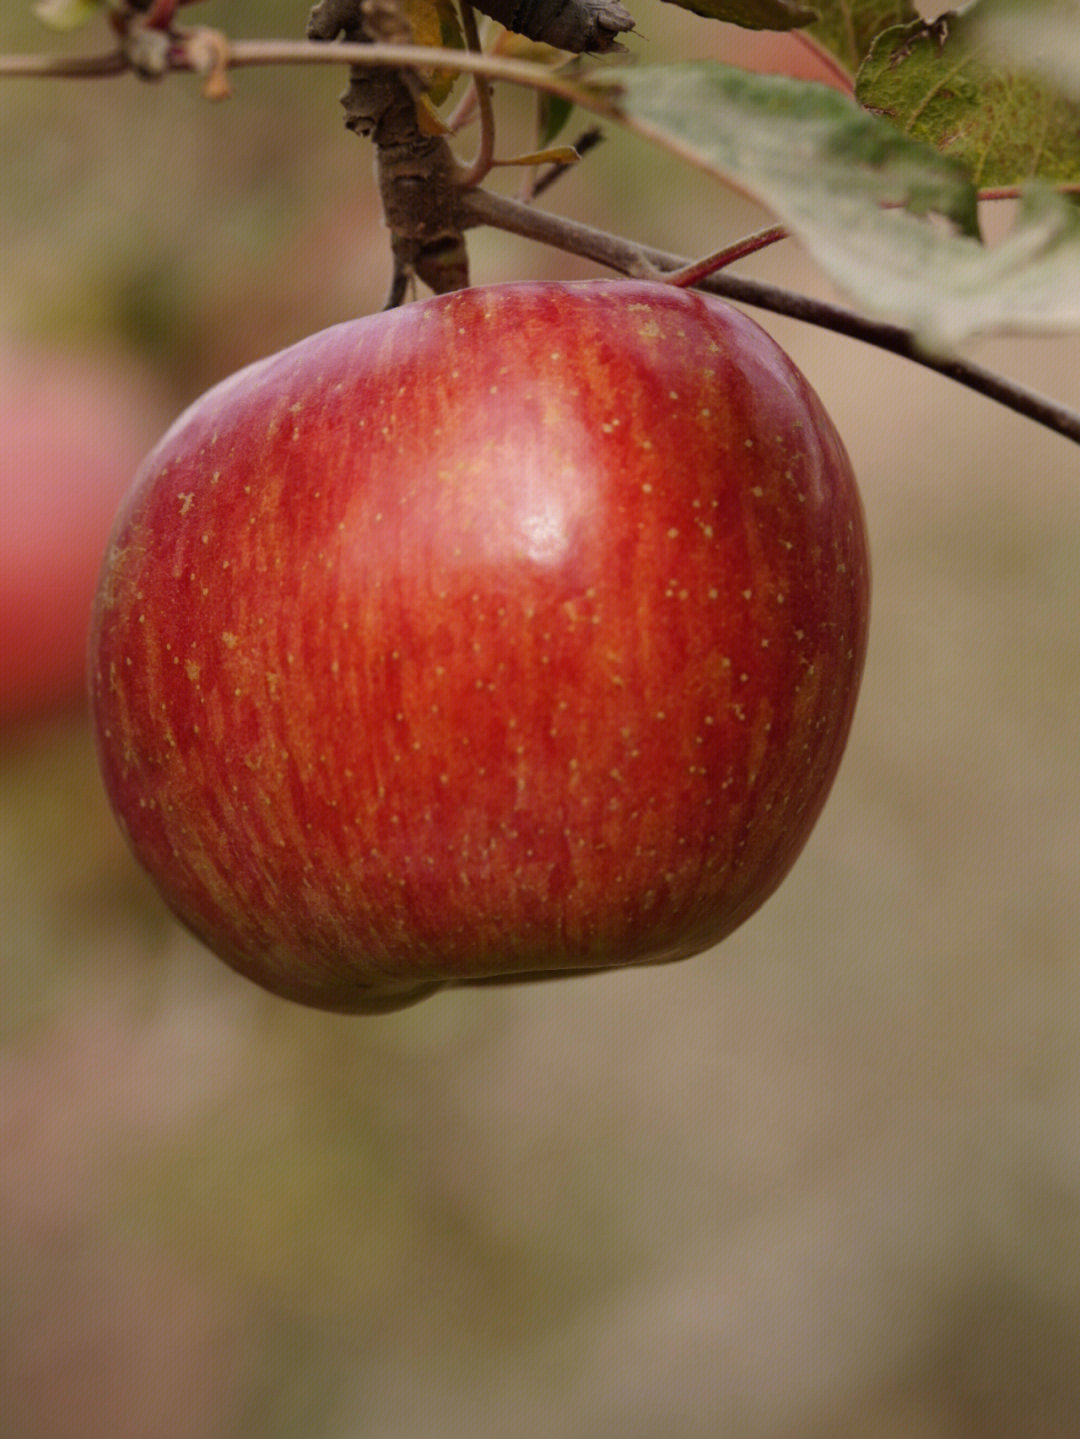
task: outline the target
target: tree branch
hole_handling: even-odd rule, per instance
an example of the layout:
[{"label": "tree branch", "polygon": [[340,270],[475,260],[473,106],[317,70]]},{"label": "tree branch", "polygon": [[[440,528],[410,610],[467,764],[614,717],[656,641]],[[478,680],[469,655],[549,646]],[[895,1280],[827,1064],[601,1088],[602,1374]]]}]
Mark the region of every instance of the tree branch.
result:
[{"label": "tree branch", "polygon": [[38,54],[0,55],[0,78],[107,78],[130,71],[130,64],[119,48],[100,55],[79,55],[73,56]]},{"label": "tree branch", "polygon": [[[444,135],[428,133],[421,124],[416,103],[424,91],[415,68],[381,69],[353,64],[348,88],[341,98],[348,129],[373,141],[376,152],[376,172],[394,263],[387,307],[403,303],[415,275],[438,294],[468,285],[468,262],[464,234],[455,221],[456,198],[460,183],[457,163]],[[346,42],[360,44],[362,51],[378,41],[413,49],[411,21],[393,0],[318,0],[309,14],[308,37],[329,46],[343,32]]]},{"label": "tree branch", "polygon": [[[328,44],[316,40],[228,40],[228,63],[230,68],[324,64],[400,69],[450,68],[462,73],[480,75],[552,94],[613,119],[619,118],[613,106],[599,100],[595,93],[554,72],[550,66],[502,56],[407,44],[340,42]],[[132,71],[129,62],[120,49],[95,56],[0,55],[0,78],[105,78]],[[167,68],[181,73],[195,70],[183,36],[176,38],[167,55]]]}]

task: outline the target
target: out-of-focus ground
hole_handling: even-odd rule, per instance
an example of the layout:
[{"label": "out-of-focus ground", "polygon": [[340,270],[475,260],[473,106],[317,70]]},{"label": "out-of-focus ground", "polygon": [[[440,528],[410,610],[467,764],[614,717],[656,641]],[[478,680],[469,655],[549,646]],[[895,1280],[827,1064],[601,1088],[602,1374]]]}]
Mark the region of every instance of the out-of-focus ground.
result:
[{"label": "out-of-focus ground", "polygon": [[[714,953],[655,972],[443,996],[388,1018],[345,1020],[288,1007],[233,976],[170,923],[123,849],[100,792],[81,714],[8,734],[0,748],[0,1426],[4,1439],[937,1439],[1070,1439],[1080,1432],[1080,467],[1076,448],[954,385],[861,346],[764,317],[819,389],[846,439],[864,490],[876,566],[872,645],[857,723],[831,802],[797,869],[763,911]],[[381,300],[387,265],[364,154],[333,115],[340,74],[237,76],[235,101],[215,110],[188,83],[5,84],[0,93],[0,317],[8,330],[51,340],[120,343],[147,364],[178,406],[235,365]],[[761,218],[668,162],[613,138],[551,204],[672,249],[706,250]],[[981,345],[976,357],[1080,405],[1080,342]],[[486,233],[473,242],[475,279],[590,273],[574,262]],[[645,57],[705,47],[706,22],[642,7]],[[788,246],[744,268],[820,290],[812,269]],[[0,49],[48,42],[10,0],[0,21]],[[260,6],[259,33],[297,33],[295,6]],[[229,5],[198,7],[224,24]]]}]

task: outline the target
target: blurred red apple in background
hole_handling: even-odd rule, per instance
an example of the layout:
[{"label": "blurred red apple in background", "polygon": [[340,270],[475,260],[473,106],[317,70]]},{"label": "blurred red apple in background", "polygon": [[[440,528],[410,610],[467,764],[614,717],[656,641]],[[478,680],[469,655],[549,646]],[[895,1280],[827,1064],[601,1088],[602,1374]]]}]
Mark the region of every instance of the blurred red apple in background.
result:
[{"label": "blurred red apple in background", "polygon": [[330,329],[233,376],[189,408],[148,458],[116,524],[101,582],[90,649],[93,710],[105,786],[134,851],[177,915],[234,968],[281,995],[326,1008],[361,1012],[405,1004],[445,984],[672,960],[706,949],[744,921],[780,883],[804,844],[835,776],[851,721],[865,651],[869,571],[861,507],[845,451],[814,393],[761,328],[726,304],[662,285],[608,282],[506,285],[460,292]]},{"label": "blurred red apple in background", "polygon": [[734,25],[720,25],[709,31],[709,53],[714,59],[757,73],[784,75],[794,79],[815,81],[850,93],[852,83],[839,63],[826,51],[817,48],[808,36],[799,31],[774,32],[744,29]]},{"label": "blurred red apple in background", "polygon": [[120,499],[161,423],[163,404],[144,375],[113,357],[22,346],[0,342],[0,725],[36,719],[84,700],[86,637],[101,556]]}]

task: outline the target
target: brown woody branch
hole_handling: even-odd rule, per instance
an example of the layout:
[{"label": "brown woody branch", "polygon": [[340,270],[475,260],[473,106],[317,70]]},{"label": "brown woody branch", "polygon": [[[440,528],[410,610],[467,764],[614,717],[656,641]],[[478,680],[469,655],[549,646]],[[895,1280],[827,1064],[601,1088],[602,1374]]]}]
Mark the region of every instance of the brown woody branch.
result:
[{"label": "brown woody branch", "polygon": [[[415,275],[439,294],[468,284],[468,262],[463,230],[454,223],[457,192],[481,180],[492,162],[483,149],[475,165],[466,171],[458,165],[444,136],[423,125],[417,106],[424,90],[415,67],[389,72],[354,63],[342,102],[348,128],[374,142],[379,190],[391,239],[394,267],[388,305],[401,304]],[[617,47],[616,36],[634,26],[630,15],[617,0],[477,0],[480,9],[515,31],[563,50],[603,52]],[[400,0],[317,0],[307,24],[308,39],[410,46],[415,41],[410,21]],[[488,149],[491,144],[491,118],[486,79],[475,77],[486,123],[482,133]],[[473,52],[478,49],[471,9],[466,3],[463,16]]]},{"label": "brown woody branch", "polygon": [[[414,275],[437,294],[461,288],[470,282],[464,232],[455,221],[458,165],[444,136],[423,131],[416,106],[423,89],[415,70],[374,69],[355,64],[350,67],[350,84],[341,98],[347,129],[372,140],[376,151],[376,173],[386,223],[390,232],[393,272],[387,306],[403,303]],[[410,47],[412,30],[395,0],[319,0],[310,13],[307,30],[310,40],[333,41],[340,36],[352,43],[384,42]]]}]

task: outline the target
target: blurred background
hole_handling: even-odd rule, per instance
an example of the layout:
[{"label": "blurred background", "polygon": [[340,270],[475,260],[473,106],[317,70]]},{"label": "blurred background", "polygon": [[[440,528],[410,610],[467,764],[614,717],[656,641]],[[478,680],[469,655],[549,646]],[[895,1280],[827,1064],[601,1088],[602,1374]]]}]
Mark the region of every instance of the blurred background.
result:
[{"label": "blurred background", "polygon": [[[876,566],[871,651],[858,717],[836,790],[803,858],[768,906],[718,950],[669,969],[536,987],[450,994],[388,1017],[347,1020],[290,1007],[236,978],[172,923],[127,854],[100,793],[81,696],[84,613],[114,506],[142,453],[181,406],[238,365],[382,302],[390,272],[366,148],[339,127],[337,70],[237,73],[233,101],[208,105],[194,81],[3,82],[0,91],[0,1431],[4,1439],[1045,1439],[1080,1433],[1080,628],[1080,455],[1063,440],[914,366],[796,324],[758,316],[807,372],[845,437],[863,488]],[[548,198],[566,213],[686,254],[704,252],[761,224],[761,214],[636,143],[613,135]],[[722,53],[768,69],[789,66],[793,42],[748,36],[639,0],[636,51],[648,59]],[[1080,406],[1080,340],[981,344],[974,357]],[[471,240],[474,281],[593,274],[581,263],[489,231]],[[304,3],[212,1],[190,15],[250,36],[302,34]],[[104,32],[52,38],[17,0],[0,12],[0,51],[92,48]],[[789,244],[742,265],[742,272],[830,293]],[[503,151],[527,139],[528,100],[511,101]]]}]

